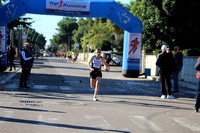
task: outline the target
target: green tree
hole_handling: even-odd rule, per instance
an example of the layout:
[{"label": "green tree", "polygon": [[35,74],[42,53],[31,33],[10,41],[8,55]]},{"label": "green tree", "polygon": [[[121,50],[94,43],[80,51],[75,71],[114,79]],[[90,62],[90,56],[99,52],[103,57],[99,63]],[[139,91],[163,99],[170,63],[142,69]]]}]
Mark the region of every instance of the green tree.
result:
[{"label": "green tree", "polygon": [[56,47],[54,46],[58,46],[62,45],[62,47],[64,47],[68,50],[66,51],[70,50],[71,51],[73,40],[71,39],[73,34],[73,31],[78,28],[77,22],[75,21],[78,21],[74,18],[70,18],[66,17],[58,23],[58,27],[60,27],[56,30],[58,30],[58,34],[54,35],[52,40],[51,41],[52,48]]},{"label": "green tree", "polygon": [[114,27],[110,25],[111,24],[107,22],[107,18],[106,20],[104,19],[100,20],[102,19],[96,19],[93,25],[90,29],[89,33],[85,35],[82,39],[83,40],[87,40],[85,41],[89,42],[89,45],[92,50],[96,49],[97,46],[98,48],[99,40],[102,44],[102,40],[109,40],[109,45],[107,49],[111,49],[110,48],[112,44],[112,41],[110,41],[112,38],[113,33],[114,35]]},{"label": "green tree", "polygon": [[[84,42],[84,40],[83,42],[84,37],[83,36],[87,34],[92,26],[94,22],[95,21],[90,18],[85,19],[81,18],[77,23],[78,25],[78,29],[73,31],[73,36],[72,38],[75,43],[77,43],[81,44],[82,41],[82,45],[80,46],[82,46]],[[88,38],[90,38],[90,36],[88,33]],[[87,45],[85,44],[84,44],[85,47]],[[86,40],[85,42],[86,44]]]},{"label": "green tree", "polygon": [[100,50],[107,51],[112,50],[111,44],[112,45],[110,41],[106,39],[103,39],[97,42],[97,46],[95,47],[100,48],[102,49]]},{"label": "green tree", "polygon": [[189,2],[186,0],[137,0],[135,1],[131,1],[131,9],[130,11],[143,22],[143,43],[145,48],[151,50],[158,48],[160,48],[161,45],[166,44],[172,47],[176,45],[180,45],[179,46],[184,49],[187,48],[191,48],[200,47],[198,44],[200,43],[200,39],[198,39],[197,35],[199,34],[200,28],[199,24],[199,20],[192,16],[197,16],[198,8],[198,2]]},{"label": "green tree", "polygon": [[114,48],[119,52],[123,52],[123,46],[124,38],[124,34],[119,34],[119,37],[118,38],[114,40],[113,44],[113,48]]}]

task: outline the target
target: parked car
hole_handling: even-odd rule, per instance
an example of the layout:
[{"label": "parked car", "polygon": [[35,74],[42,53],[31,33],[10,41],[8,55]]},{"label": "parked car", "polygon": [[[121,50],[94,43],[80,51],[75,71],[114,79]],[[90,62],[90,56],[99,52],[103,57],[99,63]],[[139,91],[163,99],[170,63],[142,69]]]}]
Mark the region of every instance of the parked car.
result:
[{"label": "parked car", "polygon": [[121,65],[121,62],[119,56],[115,54],[113,54],[109,51],[102,51],[102,57],[106,58],[108,54],[109,56],[110,54],[110,56],[112,59],[109,64],[110,65]]},{"label": "parked car", "polygon": [[49,54],[48,53],[44,53],[43,56],[45,57],[49,57]]},{"label": "parked car", "polygon": [[113,61],[116,65],[121,65],[121,62],[119,56],[115,54],[112,54],[111,57]]}]

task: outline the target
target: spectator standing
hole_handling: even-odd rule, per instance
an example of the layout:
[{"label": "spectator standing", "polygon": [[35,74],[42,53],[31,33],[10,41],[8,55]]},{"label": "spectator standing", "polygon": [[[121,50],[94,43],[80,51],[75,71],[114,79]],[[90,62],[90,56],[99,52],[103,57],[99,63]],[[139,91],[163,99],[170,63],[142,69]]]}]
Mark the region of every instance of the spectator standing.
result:
[{"label": "spectator standing", "polygon": [[15,57],[16,53],[14,48],[11,46],[9,46],[9,58],[10,66],[10,70],[8,71],[12,71],[12,67],[14,67],[14,70],[16,70],[14,62]]},{"label": "spectator standing", "polygon": [[109,53],[106,57],[106,62],[109,66],[109,64],[112,60],[112,57],[111,59],[110,55]]},{"label": "spectator standing", "polygon": [[[172,56],[166,52],[167,48],[166,44],[161,47],[162,53],[159,54],[157,58],[156,64],[159,68],[160,83],[161,83],[162,94],[161,98],[163,99],[167,98],[170,99],[174,99],[174,98],[171,94],[171,77],[173,69],[174,64],[173,61],[174,63]],[[165,86],[165,82],[166,82],[167,90],[166,90]]]},{"label": "spectator standing", "polygon": [[174,71],[173,74],[173,82],[174,80],[173,91],[171,92],[175,93],[179,92],[179,88],[178,81],[179,72],[182,70],[183,64],[183,55],[180,51],[179,53],[179,47],[177,46],[174,47],[175,53],[174,57],[175,65]]},{"label": "spectator standing", "polygon": [[22,50],[20,54],[20,61],[22,69],[22,73],[21,75],[19,87],[23,87],[27,89],[30,88],[27,84],[28,77],[30,74],[31,65],[31,61],[34,57],[34,54],[32,57],[30,56],[29,47],[29,43],[25,43],[24,48],[22,48]]}]

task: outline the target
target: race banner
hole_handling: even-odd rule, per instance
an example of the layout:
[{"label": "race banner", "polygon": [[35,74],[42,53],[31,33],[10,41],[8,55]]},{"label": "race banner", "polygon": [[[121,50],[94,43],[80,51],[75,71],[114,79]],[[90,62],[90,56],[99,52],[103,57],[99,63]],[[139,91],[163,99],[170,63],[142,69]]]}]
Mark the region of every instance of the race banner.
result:
[{"label": "race banner", "polygon": [[48,10],[52,11],[56,13],[62,13],[70,15],[90,15],[90,2],[86,1],[80,2],[70,2],[70,0],[46,0],[46,10]]},{"label": "race banner", "polygon": [[128,46],[128,56],[127,56],[129,64],[130,63],[132,63],[140,65],[141,53],[141,42],[142,44],[141,39],[141,35],[142,37],[141,33],[129,33]]},{"label": "race banner", "polygon": [[5,35],[5,27],[4,26],[0,26],[0,51],[4,53],[6,52],[5,49],[6,49],[5,46],[5,40],[6,42]]}]

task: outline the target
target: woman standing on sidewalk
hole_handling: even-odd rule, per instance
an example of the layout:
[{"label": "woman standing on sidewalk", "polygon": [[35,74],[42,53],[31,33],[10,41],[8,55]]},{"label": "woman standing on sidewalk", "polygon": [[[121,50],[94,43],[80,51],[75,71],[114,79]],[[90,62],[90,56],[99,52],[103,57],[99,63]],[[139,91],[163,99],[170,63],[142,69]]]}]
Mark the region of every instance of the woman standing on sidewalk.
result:
[{"label": "woman standing on sidewalk", "polygon": [[195,111],[198,112],[200,107],[200,56],[197,60],[197,62],[195,66],[195,69],[198,70],[197,75],[196,73],[196,77],[198,80],[198,88],[196,102],[195,107]]}]

